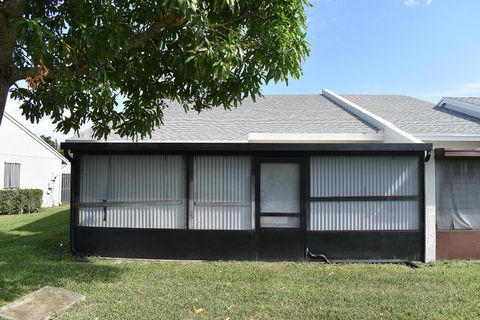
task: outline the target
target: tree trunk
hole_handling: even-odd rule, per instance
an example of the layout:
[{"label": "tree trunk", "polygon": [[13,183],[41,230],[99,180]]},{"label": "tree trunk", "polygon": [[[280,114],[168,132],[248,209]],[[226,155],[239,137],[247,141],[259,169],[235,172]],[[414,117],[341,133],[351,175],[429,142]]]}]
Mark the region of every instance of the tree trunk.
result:
[{"label": "tree trunk", "polygon": [[2,122],[2,121],[6,105],[6,103],[10,86],[10,83],[5,81],[0,81],[0,127]]},{"label": "tree trunk", "polygon": [[16,45],[16,36],[13,24],[15,21],[23,16],[25,8],[26,0],[5,0],[0,7],[0,126],[2,121],[5,109],[7,99],[10,87],[18,80],[13,78],[13,72],[15,67],[12,54]]}]

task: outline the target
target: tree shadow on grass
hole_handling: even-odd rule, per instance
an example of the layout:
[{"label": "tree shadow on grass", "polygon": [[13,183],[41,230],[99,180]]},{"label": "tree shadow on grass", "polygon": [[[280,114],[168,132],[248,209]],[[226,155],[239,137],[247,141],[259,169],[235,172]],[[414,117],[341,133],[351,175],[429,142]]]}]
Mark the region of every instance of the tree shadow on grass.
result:
[{"label": "tree shadow on grass", "polygon": [[69,249],[68,237],[69,233],[68,209],[44,217],[7,232],[0,232],[0,306],[14,300],[23,295],[46,285],[65,287],[81,287],[85,284],[96,282],[101,283],[106,283],[116,280],[125,270],[120,266],[109,264],[83,262],[78,258],[71,255]]}]

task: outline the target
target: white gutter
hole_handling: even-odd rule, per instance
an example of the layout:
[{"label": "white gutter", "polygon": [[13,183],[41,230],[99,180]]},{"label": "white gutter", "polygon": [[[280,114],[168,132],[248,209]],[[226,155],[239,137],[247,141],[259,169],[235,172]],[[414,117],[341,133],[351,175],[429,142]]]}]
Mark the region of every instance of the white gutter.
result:
[{"label": "white gutter", "polygon": [[327,89],[322,89],[322,95],[358,117],[373,126],[381,130],[383,130],[384,134],[383,142],[388,143],[423,143],[422,141],[395,126],[391,123],[360,106],[346,99]]},{"label": "white gutter", "polygon": [[323,134],[314,134],[292,133],[288,134],[280,133],[249,133],[248,138],[248,143],[351,143],[374,142],[383,142],[383,132],[379,133],[355,133],[345,134],[341,133]]},{"label": "white gutter", "polygon": [[447,98],[443,98],[439,103],[438,106],[441,106],[449,110],[461,113],[470,116],[480,119],[480,107],[475,105],[474,105],[464,102],[452,99]]},{"label": "white gutter", "polygon": [[479,142],[480,140],[480,134],[413,134],[415,138],[425,141],[446,141],[444,142],[452,141],[469,142],[467,141],[474,142]]}]

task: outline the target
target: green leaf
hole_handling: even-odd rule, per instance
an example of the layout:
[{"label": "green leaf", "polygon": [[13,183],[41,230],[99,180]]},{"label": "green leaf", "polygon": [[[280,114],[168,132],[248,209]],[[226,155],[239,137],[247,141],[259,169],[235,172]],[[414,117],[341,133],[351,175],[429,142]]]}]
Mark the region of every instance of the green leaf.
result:
[{"label": "green leaf", "polygon": [[[242,99],[261,95],[261,86],[270,81],[285,81],[302,76],[301,64],[310,52],[306,39],[306,17],[304,9],[310,4],[304,0],[243,1],[231,0],[197,1],[193,0],[128,1],[128,5],[100,0],[64,2],[43,0],[28,3],[24,17],[13,22],[17,37],[17,46],[12,54],[15,67],[35,67],[42,61],[49,71],[48,79],[34,90],[16,87],[11,95],[23,101],[22,111],[28,120],[37,121],[48,114],[62,131],[79,130],[82,125],[88,122],[94,123],[93,129],[95,137],[104,138],[113,132],[132,138],[149,136],[154,129],[163,123],[163,109],[169,107],[178,107],[199,112],[205,108],[220,107],[227,109],[239,106]],[[120,94],[123,102],[118,105],[116,99]],[[161,22],[163,27],[155,28]]]}]

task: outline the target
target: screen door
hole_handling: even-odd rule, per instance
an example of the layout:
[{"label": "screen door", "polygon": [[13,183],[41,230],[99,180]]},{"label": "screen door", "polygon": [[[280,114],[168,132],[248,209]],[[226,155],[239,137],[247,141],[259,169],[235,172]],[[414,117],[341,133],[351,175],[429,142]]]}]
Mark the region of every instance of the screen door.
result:
[{"label": "screen door", "polygon": [[302,217],[304,216],[303,191],[302,185],[304,185],[302,171],[304,166],[302,158],[259,158],[256,163],[256,216],[256,226],[258,246],[258,255],[261,260],[304,260],[304,223]]}]

